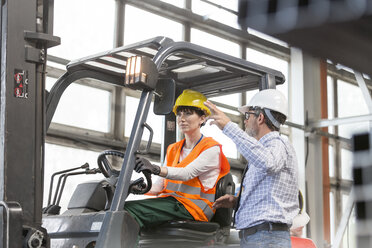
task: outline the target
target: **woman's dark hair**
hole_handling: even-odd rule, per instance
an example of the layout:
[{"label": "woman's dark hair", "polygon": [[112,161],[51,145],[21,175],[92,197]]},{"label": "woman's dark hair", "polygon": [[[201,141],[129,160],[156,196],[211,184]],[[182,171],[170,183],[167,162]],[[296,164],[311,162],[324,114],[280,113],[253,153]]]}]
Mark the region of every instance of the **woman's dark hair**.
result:
[{"label": "woman's dark hair", "polygon": [[[206,116],[206,113],[202,110],[199,108],[191,106],[178,106],[176,110],[177,114],[180,112],[184,112],[189,111],[193,113],[196,113],[199,117]],[[203,126],[205,125],[205,121],[204,123],[200,125]]]}]

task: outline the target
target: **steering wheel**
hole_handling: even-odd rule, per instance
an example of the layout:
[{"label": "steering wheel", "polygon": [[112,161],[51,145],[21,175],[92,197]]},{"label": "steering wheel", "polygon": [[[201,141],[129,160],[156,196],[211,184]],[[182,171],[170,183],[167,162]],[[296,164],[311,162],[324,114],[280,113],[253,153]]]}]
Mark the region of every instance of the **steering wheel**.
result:
[{"label": "steering wheel", "polygon": [[[102,173],[106,178],[114,177],[118,177],[120,173],[120,171],[114,169],[111,165],[107,158],[107,156],[116,156],[122,158],[124,158],[124,153],[119,151],[113,150],[107,150],[105,151],[104,151],[98,156],[97,161],[98,166]],[[129,193],[138,194],[144,194],[148,192],[151,188],[152,186],[151,173],[150,173],[146,171],[142,171],[146,179],[147,183],[145,183],[143,178],[140,178],[130,182],[129,189]]]}]

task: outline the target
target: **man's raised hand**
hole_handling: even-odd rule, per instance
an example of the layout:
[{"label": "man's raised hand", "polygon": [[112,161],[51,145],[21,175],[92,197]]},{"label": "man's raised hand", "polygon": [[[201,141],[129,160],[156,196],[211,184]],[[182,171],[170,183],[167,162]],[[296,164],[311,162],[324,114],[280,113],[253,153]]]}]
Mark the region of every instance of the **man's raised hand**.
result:
[{"label": "man's raised hand", "polygon": [[210,109],[211,113],[211,115],[207,118],[212,120],[209,125],[213,125],[214,124],[218,126],[221,130],[224,128],[227,123],[231,121],[225,114],[225,113],[218,109],[214,104],[209,101],[204,102],[205,107],[206,106]]}]

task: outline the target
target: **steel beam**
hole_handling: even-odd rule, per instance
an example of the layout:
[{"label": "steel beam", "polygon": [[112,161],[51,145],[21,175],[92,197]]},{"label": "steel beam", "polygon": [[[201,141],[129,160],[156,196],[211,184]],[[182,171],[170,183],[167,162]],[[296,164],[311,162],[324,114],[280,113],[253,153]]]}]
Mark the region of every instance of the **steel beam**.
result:
[{"label": "steel beam", "polygon": [[[32,240],[36,232],[47,240],[45,229],[41,228],[41,215],[43,195],[43,178],[45,121],[44,117],[45,107],[45,68],[47,48],[59,44],[60,39],[51,35],[53,22],[53,0],[2,0],[1,5],[1,47],[0,124],[0,200],[4,206],[11,202],[18,204],[23,216],[20,221],[12,224],[11,229],[18,228],[23,228],[23,235],[26,236],[25,240],[20,239],[8,239],[9,235],[2,236],[1,247],[6,244],[10,247],[21,247],[29,242],[34,243],[41,240]],[[4,232],[4,219],[1,217],[1,227]],[[49,245],[47,241],[42,241],[44,247]],[[1,216],[4,211],[0,211]]]},{"label": "steel beam", "polygon": [[346,206],[339,225],[334,239],[335,239],[331,247],[334,248],[339,248],[342,242],[342,240],[344,236],[345,231],[349,222],[350,217],[355,204],[354,196],[354,192],[353,187],[350,192]]},{"label": "steel beam", "polygon": [[333,126],[337,126],[346,124],[350,124],[359,122],[372,121],[372,114],[370,114],[368,115],[354,116],[350,117],[346,117],[330,119],[323,119],[311,121],[309,121],[309,128],[319,128]]},{"label": "steel beam", "polygon": [[113,43],[114,48],[123,46],[124,44],[124,36],[125,16],[125,5],[123,0],[115,0],[115,18],[114,37],[114,45]]},{"label": "steel beam", "polygon": [[[322,163],[323,185],[323,210],[324,220],[323,224],[324,230],[324,236],[325,242],[329,243],[331,242],[330,227],[330,188],[329,165],[329,140],[326,136],[321,138],[322,154]],[[323,58],[320,62],[320,87],[321,103],[321,118],[328,118],[328,107],[327,94],[328,96],[327,87],[327,63]],[[328,133],[328,128],[322,128],[322,132],[323,131]]]},{"label": "steel beam", "polygon": [[369,92],[368,88],[362,74],[359,72],[354,71],[355,76],[360,89],[361,89],[362,93],[368,108],[370,114],[371,112],[372,114],[372,101],[371,96]]},{"label": "steel beam", "polygon": [[[322,152],[321,139],[319,136],[309,136],[308,139],[306,166],[306,182],[308,199],[307,204],[311,220],[310,225],[311,237],[319,248],[324,246],[324,226],[323,203],[323,195],[319,192],[323,192],[322,156],[323,156]],[[313,119],[321,119],[320,92],[320,60],[305,53],[303,53],[304,83],[304,101],[305,121]]]},{"label": "steel beam", "polygon": [[[291,48],[291,54],[290,73],[289,77],[291,82],[296,82],[288,85],[289,90],[288,99],[289,103],[291,103],[289,106],[289,118],[288,118],[291,122],[287,121],[287,125],[291,127],[296,127],[291,129],[291,140],[297,156],[299,173],[299,189],[302,191],[304,199],[307,199],[305,181],[305,159],[306,155],[305,138],[305,116],[303,95],[305,94],[304,91],[303,64],[303,56],[301,50],[295,48]],[[304,211],[307,211],[305,204]],[[296,124],[292,123],[295,122]],[[305,229],[306,232],[306,226]]]},{"label": "steel beam", "polygon": [[[355,77],[355,74],[351,72],[346,70],[346,67],[345,69],[338,67],[340,66],[335,65],[330,62],[328,62],[327,69],[327,75],[339,80],[342,80],[357,86],[358,84]],[[372,90],[372,83],[371,79],[364,78],[364,80],[369,90]]]},{"label": "steel beam", "polygon": [[[299,167],[299,177],[300,189],[306,193],[305,199],[307,199],[306,204],[308,214],[309,213],[311,220],[308,231],[309,237],[313,239],[315,243],[318,247],[323,247],[324,236],[323,231],[323,196],[318,193],[323,191],[322,186],[322,161],[321,138],[316,135],[305,137],[305,131],[292,129],[292,141],[297,154]],[[304,53],[300,49],[291,48],[291,82],[297,82],[290,85],[290,94],[291,110],[290,110],[292,121],[300,124],[306,126],[308,119],[320,119],[320,71],[319,60]]]},{"label": "steel beam", "polygon": [[[0,135],[1,139],[0,148],[0,201],[14,201],[19,202],[23,210],[25,223],[32,225],[36,223],[41,223],[42,185],[42,175],[41,171],[43,150],[43,125],[42,121],[44,89],[42,83],[42,78],[37,73],[38,66],[34,63],[25,61],[25,45],[35,46],[31,42],[27,42],[24,38],[24,30],[36,32],[36,0],[12,0],[10,1],[2,1],[1,26],[2,24],[1,45],[1,102]],[[22,181],[22,186],[18,183]]]}]

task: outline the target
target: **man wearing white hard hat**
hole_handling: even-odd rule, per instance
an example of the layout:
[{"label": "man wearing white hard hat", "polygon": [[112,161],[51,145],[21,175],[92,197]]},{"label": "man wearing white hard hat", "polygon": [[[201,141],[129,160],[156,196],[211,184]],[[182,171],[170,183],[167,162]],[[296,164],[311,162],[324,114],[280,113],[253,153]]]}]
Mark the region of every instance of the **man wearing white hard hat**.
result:
[{"label": "man wearing white hard hat", "polygon": [[293,219],[298,213],[298,172],[296,155],[292,145],[278,133],[280,126],[284,123],[288,115],[287,101],[280,91],[273,89],[259,91],[251,100],[248,105],[240,107],[239,111],[245,116],[245,132],[234,123],[220,110],[208,100],[205,104],[211,111],[212,124],[217,125],[236,145],[238,150],[246,159],[248,163],[244,172],[239,196],[225,195],[215,201],[214,208],[235,208],[235,225],[239,233],[241,247],[252,247],[256,248],[265,247],[291,247],[291,242],[289,229]]}]

